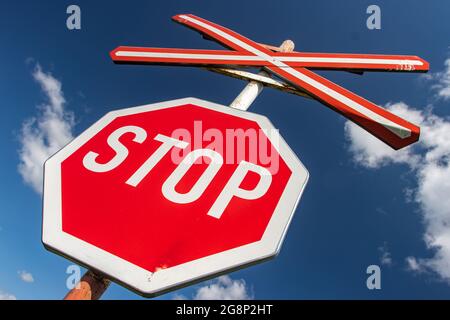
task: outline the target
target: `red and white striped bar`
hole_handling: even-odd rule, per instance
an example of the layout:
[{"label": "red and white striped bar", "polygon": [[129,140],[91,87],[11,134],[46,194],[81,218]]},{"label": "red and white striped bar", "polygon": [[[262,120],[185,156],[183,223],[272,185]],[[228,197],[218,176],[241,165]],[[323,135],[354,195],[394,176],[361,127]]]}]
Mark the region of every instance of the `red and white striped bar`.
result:
[{"label": "red and white striped bar", "polygon": [[[238,67],[253,66],[267,66],[272,65],[272,63],[260,57],[247,52],[224,50],[173,49],[165,48],[149,48],[120,46],[110,53],[112,60],[117,63],[161,64],[176,65],[209,66],[209,67],[220,66]],[[271,54],[274,58],[285,63],[291,68],[304,67],[312,69],[335,70],[385,71],[424,72],[428,71],[429,67],[428,63],[417,56],[395,55],[355,54],[344,54],[310,53],[297,52],[287,53],[277,52]]]},{"label": "red and white striped bar", "polygon": [[226,50],[207,50],[185,49],[153,48],[145,48],[120,46],[110,53],[112,60],[117,63],[159,64],[178,65],[207,66],[229,66],[231,65],[240,67],[249,66],[254,66],[259,67],[263,65],[270,65],[270,63],[261,58],[250,53]]},{"label": "red and white striped bar", "polygon": [[277,60],[281,61],[294,68],[299,67],[306,67],[312,69],[334,70],[332,69],[343,70],[378,71],[416,72],[427,72],[429,69],[429,63],[417,56],[399,55],[356,54],[330,53],[317,53],[297,52],[285,53],[277,52],[272,54]]}]

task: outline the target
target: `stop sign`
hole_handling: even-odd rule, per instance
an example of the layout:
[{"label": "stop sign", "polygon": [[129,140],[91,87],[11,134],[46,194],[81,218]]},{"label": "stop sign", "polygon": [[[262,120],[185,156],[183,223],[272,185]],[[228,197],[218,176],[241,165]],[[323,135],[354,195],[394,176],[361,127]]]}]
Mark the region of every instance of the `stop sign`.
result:
[{"label": "stop sign", "polygon": [[268,120],[263,116],[193,98],[188,98],[114,111],[107,114],[47,161],[45,167],[43,216],[43,242],[46,247],[89,268],[100,271],[112,279],[146,296],[154,296],[185,285],[273,257],[278,253],[288,226],[307,181],[308,172]]}]

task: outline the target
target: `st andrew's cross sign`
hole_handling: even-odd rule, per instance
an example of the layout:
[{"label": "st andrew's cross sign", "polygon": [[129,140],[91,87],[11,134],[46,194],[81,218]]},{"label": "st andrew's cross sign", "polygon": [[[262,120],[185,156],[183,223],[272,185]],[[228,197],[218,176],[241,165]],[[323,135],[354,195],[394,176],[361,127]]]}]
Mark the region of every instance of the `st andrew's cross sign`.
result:
[{"label": "st andrew's cross sign", "polygon": [[357,54],[334,54],[294,52],[290,53],[274,52],[263,46],[231,30],[191,14],[175,15],[173,20],[199,32],[207,37],[233,50],[210,50],[176,49],[132,47],[121,46],[112,51],[110,55],[114,62],[119,63],[144,64],[165,64],[203,66],[254,67],[261,67],[289,82],[299,90],[304,91],[311,96],[340,113],[395,149],[399,149],[417,141],[420,133],[419,127],[391,113],[383,108],[316,74],[309,69],[364,71],[381,71],[426,72],[429,68],[429,64],[424,60],[415,56],[379,55]]}]

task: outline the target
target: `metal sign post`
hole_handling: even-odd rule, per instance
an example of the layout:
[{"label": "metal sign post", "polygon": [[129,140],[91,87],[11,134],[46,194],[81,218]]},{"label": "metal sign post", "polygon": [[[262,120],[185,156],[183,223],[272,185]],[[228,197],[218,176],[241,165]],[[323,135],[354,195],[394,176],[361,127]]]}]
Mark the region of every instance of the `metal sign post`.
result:
[{"label": "metal sign post", "polygon": [[[242,110],[246,111],[261,92],[265,86],[260,82],[255,80],[251,80],[247,85],[235,99],[230,105],[230,107]],[[290,40],[286,40],[280,45],[279,50],[281,52],[292,52],[295,46],[294,42]],[[259,75],[265,77],[269,77],[268,73],[264,71],[260,71]]]}]

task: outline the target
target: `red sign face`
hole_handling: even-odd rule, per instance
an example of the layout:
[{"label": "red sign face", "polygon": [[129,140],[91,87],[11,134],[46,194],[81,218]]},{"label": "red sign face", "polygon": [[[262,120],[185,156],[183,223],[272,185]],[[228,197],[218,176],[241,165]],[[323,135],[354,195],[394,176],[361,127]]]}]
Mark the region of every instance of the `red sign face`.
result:
[{"label": "red sign face", "polygon": [[44,244],[51,249],[70,257],[89,267],[94,268],[146,295],[154,295],[193,281],[274,256],[278,252],[288,224],[307,180],[307,172],[265,117],[190,98],[152,105],[120,110],[108,114],[48,161],[45,167],[44,210]]}]

